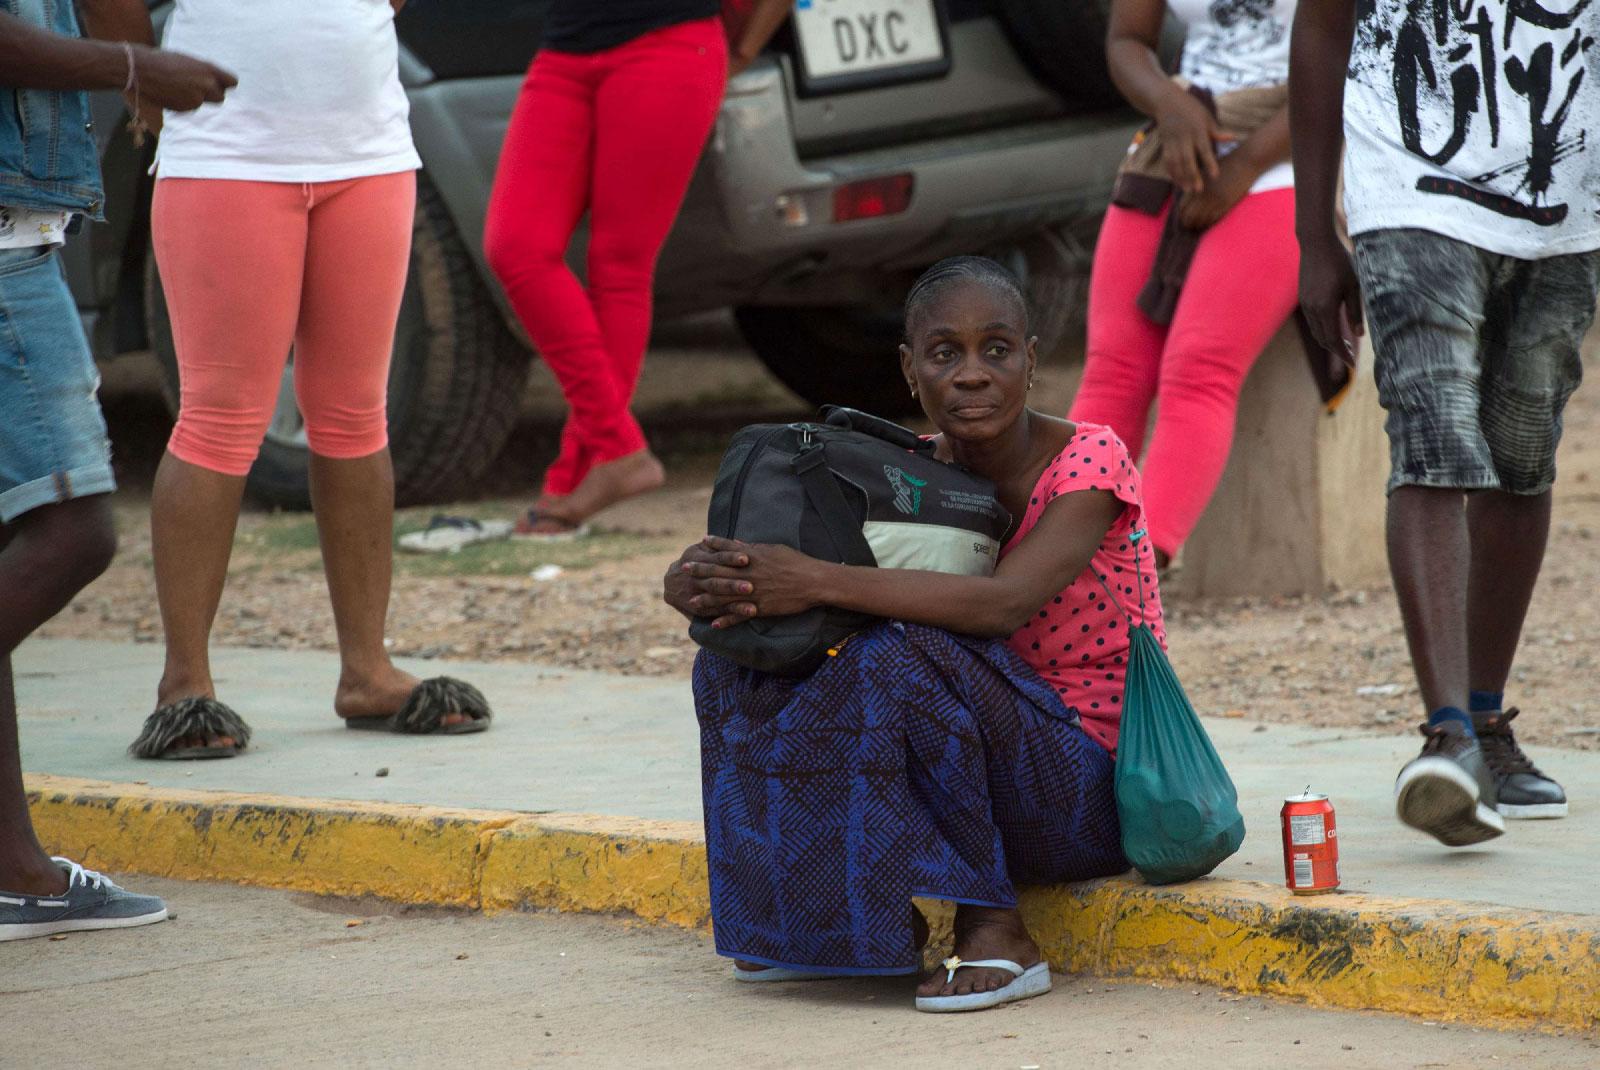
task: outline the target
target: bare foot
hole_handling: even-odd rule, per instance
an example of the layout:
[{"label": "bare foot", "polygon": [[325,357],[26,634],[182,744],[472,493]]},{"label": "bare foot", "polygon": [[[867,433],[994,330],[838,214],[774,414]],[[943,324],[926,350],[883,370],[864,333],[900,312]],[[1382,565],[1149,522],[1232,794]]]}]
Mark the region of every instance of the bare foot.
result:
[{"label": "bare foot", "polygon": [[[954,956],[964,960],[1006,959],[1026,968],[1041,961],[1040,951],[1027,931],[1018,910],[963,905],[958,906],[956,915]],[[1016,979],[1008,970],[985,967],[959,967],[951,980],[947,981],[948,972],[940,967],[917,988],[917,996],[924,997],[962,995],[999,990]]]},{"label": "bare foot", "polygon": [[[915,950],[919,955],[927,944],[930,936],[929,927],[926,918],[914,905],[912,911],[912,922]],[[739,960],[735,960],[735,966],[743,972],[759,972],[773,967],[762,964]]]},{"label": "bare foot", "polygon": [[659,460],[647,448],[617,459],[596,465],[570,495],[552,500],[544,507],[535,506],[538,512],[553,523],[575,527],[590,517],[619,502],[660,488],[665,483],[665,471]]},{"label": "bare foot", "polygon": [[[202,697],[216,699],[215,684],[209,679],[192,681],[164,676],[158,687],[157,709],[188,698]],[[208,736],[202,735],[191,735],[175,740],[168,749],[232,748],[236,745],[235,738],[225,735]]]},{"label": "bare foot", "polygon": [[[373,718],[388,718],[400,710],[421,681],[416,677],[388,663],[383,668],[365,676],[358,676],[347,669],[342,675],[336,691],[334,706],[337,714],[344,719]],[[471,719],[470,714],[452,710],[441,719],[441,726],[457,725]]]}]

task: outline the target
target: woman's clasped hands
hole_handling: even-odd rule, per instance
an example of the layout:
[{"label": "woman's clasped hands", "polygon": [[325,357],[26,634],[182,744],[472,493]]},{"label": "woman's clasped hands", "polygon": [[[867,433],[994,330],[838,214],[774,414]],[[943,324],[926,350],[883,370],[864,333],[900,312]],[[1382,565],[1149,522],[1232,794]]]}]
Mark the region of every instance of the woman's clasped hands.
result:
[{"label": "woman's clasped hands", "polygon": [[708,536],[687,548],[670,567],[664,583],[664,601],[682,614],[694,618],[713,618],[713,627],[725,628],[757,616],[783,616],[801,612],[819,605],[817,569],[824,563],[783,545],[754,544],[715,536]]}]

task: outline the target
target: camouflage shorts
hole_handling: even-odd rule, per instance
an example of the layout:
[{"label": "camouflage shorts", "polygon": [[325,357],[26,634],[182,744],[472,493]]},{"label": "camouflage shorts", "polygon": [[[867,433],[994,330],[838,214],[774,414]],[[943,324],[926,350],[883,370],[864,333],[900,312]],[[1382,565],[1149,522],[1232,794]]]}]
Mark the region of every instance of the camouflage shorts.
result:
[{"label": "camouflage shorts", "polygon": [[1386,228],[1355,236],[1355,259],[1376,357],[1376,377],[1391,447],[1390,491],[1405,485],[1541,494],[1552,486],[1565,404],[1582,379],[1581,344],[1595,314],[1600,278],[1600,251],[1528,261],[1496,254],[1430,231]]}]

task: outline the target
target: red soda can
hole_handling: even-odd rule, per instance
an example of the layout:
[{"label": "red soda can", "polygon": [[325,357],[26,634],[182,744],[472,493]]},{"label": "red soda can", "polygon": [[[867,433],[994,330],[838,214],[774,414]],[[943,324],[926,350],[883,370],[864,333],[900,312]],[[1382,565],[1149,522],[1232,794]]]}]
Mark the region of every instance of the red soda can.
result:
[{"label": "red soda can", "polygon": [[1335,891],[1339,885],[1338,843],[1333,808],[1327,796],[1308,792],[1287,797],[1281,812],[1282,835],[1287,888],[1297,895],[1323,894]]}]

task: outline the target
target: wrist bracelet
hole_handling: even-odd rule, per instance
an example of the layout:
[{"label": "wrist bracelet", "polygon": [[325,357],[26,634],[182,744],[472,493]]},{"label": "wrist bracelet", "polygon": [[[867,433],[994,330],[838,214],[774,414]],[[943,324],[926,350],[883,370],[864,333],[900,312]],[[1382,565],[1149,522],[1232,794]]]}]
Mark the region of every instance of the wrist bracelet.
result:
[{"label": "wrist bracelet", "polygon": [[132,45],[126,41],[120,43],[126,57],[128,68],[128,76],[123,92],[125,98],[132,96],[130,104],[131,118],[127,128],[132,136],[135,147],[142,147],[149,128],[144,122],[141,115],[139,86],[135,53]]}]

